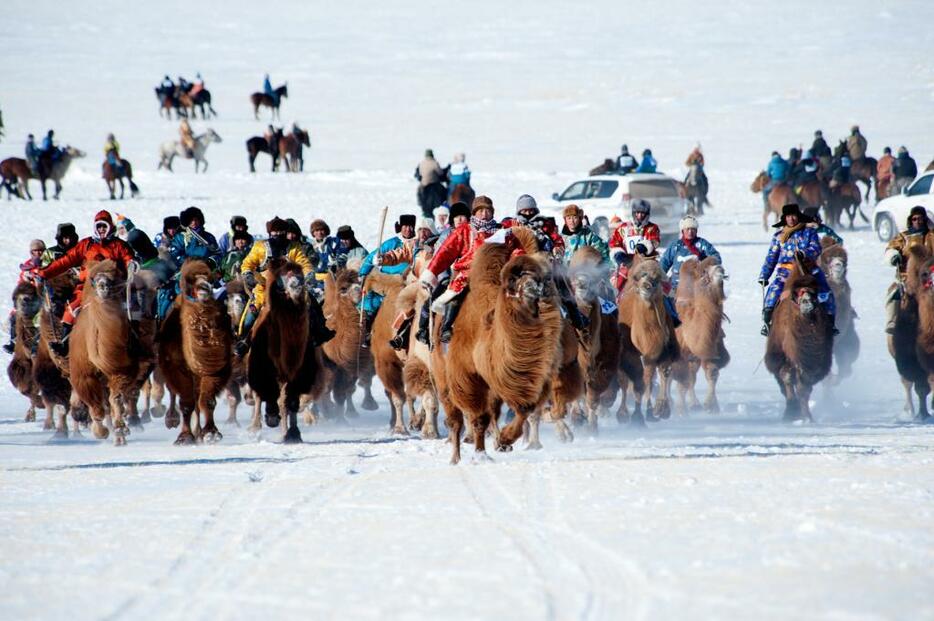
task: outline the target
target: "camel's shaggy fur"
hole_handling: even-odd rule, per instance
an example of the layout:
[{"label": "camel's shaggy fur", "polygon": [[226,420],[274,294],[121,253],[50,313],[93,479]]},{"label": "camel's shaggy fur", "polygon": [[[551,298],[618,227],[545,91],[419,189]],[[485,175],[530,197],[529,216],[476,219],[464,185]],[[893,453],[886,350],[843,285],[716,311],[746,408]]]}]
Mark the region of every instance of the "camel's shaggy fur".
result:
[{"label": "camel's shaggy fur", "polygon": [[[638,425],[644,423],[642,408],[643,395],[648,398],[648,408],[651,413],[651,390],[652,380],[657,369],[660,377],[659,390],[653,414],[664,418],[670,414],[669,394],[670,374],[671,365],[679,358],[679,348],[672,321],[663,304],[665,275],[656,261],[637,256],[630,269],[629,276],[619,303],[619,321],[621,325],[620,384],[625,388],[627,381],[632,383],[635,395],[635,409],[629,422]],[[617,415],[621,422],[625,419],[624,401]],[[635,364],[634,356],[641,356],[641,364]],[[641,377],[636,374],[643,370]]]},{"label": "camel's shaggy fur", "polygon": [[[432,360],[428,346],[418,341],[414,336],[418,329],[418,314],[423,305],[427,303],[428,293],[425,289],[413,281],[400,292],[396,302],[397,312],[414,312],[414,317],[407,352],[404,358],[403,377],[408,407],[410,412],[410,428],[421,432],[422,439],[438,439],[437,421],[439,402],[435,384],[430,371]],[[416,411],[414,404],[416,399],[420,399],[420,408]]]},{"label": "camel's shaggy fur", "polygon": [[[36,418],[36,409],[45,407],[40,394],[40,390],[33,377],[33,349],[40,333],[35,325],[35,320],[40,308],[40,300],[36,288],[33,284],[25,282],[17,285],[12,294],[16,316],[15,341],[15,349],[7,369],[8,377],[15,388],[31,402],[24,420],[33,422]],[[46,429],[50,428],[51,412],[47,412]]]},{"label": "camel's shaggy fur", "polygon": [[714,257],[708,257],[702,261],[690,260],[681,265],[679,285],[676,296],[676,305],[682,324],[675,330],[682,356],[672,367],[673,377],[678,383],[680,413],[685,414],[687,409],[686,397],[689,393],[692,408],[700,406],[695,391],[696,375],[702,367],[709,387],[704,402],[704,409],[710,413],[720,413],[716,393],[716,386],[720,370],[729,363],[730,357],[724,343],[725,334],[722,328],[725,273],[722,267]]},{"label": "camel's shaggy fur", "polygon": [[388,342],[394,337],[393,323],[396,313],[396,301],[404,285],[404,276],[388,274],[376,271],[367,275],[365,284],[366,288],[384,296],[372,327],[371,340],[371,351],[376,373],[384,387],[387,396],[390,400],[391,408],[390,428],[393,433],[407,434],[404,418],[404,406],[406,398],[403,371],[403,360]]},{"label": "camel's shaggy fur", "polygon": [[165,375],[167,385],[177,394],[181,411],[181,430],[175,444],[190,444],[200,441],[217,442],[222,436],[214,421],[214,412],[217,396],[226,386],[231,374],[232,358],[232,327],[224,305],[212,297],[211,269],[204,261],[190,260],[181,268],[180,291],[173,308],[163,323],[159,351],[159,364]]},{"label": "camel's shaggy fur", "polygon": [[[369,352],[361,351],[362,329],[358,307],[362,292],[357,270],[345,269],[330,272],[325,283],[325,295],[323,309],[329,328],[335,331],[335,337],[323,345],[322,349],[327,361],[327,388],[321,399],[325,416],[329,416],[331,409],[338,418],[358,416],[353,404],[352,397],[359,374],[361,358],[368,356]],[[334,407],[330,406],[333,399]]]},{"label": "camel's shaggy fur", "polygon": [[830,371],[832,360],[833,338],[830,331],[829,319],[817,301],[818,283],[810,273],[810,266],[798,259],[785,285],[784,293],[774,311],[771,329],[766,343],[765,366],[774,375],[786,399],[785,420],[812,420],[808,401],[813,386],[822,380]]},{"label": "camel's shaggy fur", "polygon": [[515,411],[515,419],[499,433],[499,448],[507,449],[520,437],[527,418],[539,409],[551,395],[551,381],[562,358],[561,335],[563,325],[549,260],[537,254],[537,241],[529,230],[518,227],[511,230],[527,254],[512,258],[509,244],[485,243],[474,256],[469,279],[469,289],[455,324],[446,364],[446,381],[450,399],[456,407],[446,415],[453,447],[452,464],[460,460],[460,433],[463,427],[463,412],[471,425],[477,454],[485,456],[485,433],[492,421],[498,400],[502,400]]},{"label": "camel's shaggy fur", "polygon": [[[253,405],[252,393],[247,382],[247,372],[245,359],[234,356],[231,362],[231,375],[226,387],[228,408],[228,416],[226,423],[239,426],[236,414],[239,403],[244,399],[248,405]],[[241,279],[236,278],[226,283],[226,311],[230,323],[232,334],[236,334],[242,317],[249,303],[249,296]]]},{"label": "camel's shaggy fur", "polygon": [[852,374],[852,367],[859,354],[860,342],[855,327],[856,312],[852,305],[851,289],[847,279],[848,255],[842,245],[835,244],[831,238],[825,237],[822,241],[824,249],[820,257],[820,265],[827,279],[834,296],[836,305],[836,326],[840,333],[834,338],[834,355],[837,365],[837,374],[831,378],[835,384]]},{"label": "camel's shaggy fur", "polygon": [[108,437],[109,431],[103,424],[105,413],[105,402],[109,403],[115,445],[124,445],[129,431],[125,418],[135,415],[140,372],[139,356],[127,346],[131,338],[130,324],[125,307],[126,272],[112,260],[105,260],[89,267],[82,297],[83,307],[70,337],[69,372],[73,389],[81,400],[88,405],[93,422],[92,429],[95,436],[100,439]]},{"label": "camel's shaggy fur", "polygon": [[[889,335],[887,339],[889,352],[895,361],[906,395],[906,411],[912,413],[916,421],[927,421],[930,417],[926,401],[931,391],[928,373],[922,365],[918,353],[919,314],[918,295],[922,287],[922,268],[929,258],[923,247],[909,250],[904,282],[893,284],[888,293],[892,295],[894,287],[901,288],[901,295],[896,315],[894,334]],[[912,387],[918,398],[918,407],[916,412],[913,405],[911,393]]]},{"label": "camel's shaggy fur", "polygon": [[320,383],[321,369],[321,356],[314,344],[311,334],[311,323],[301,267],[293,262],[271,261],[264,275],[268,293],[266,301],[252,330],[252,347],[247,360],[248,381],[255,394],[253,429],[257,425],[261,401],[266,403],[266,424],[273,428],[281,422],[279,400],[283,399],[288,418],[284,439],[286,443],[301,442],[301,435],[296,421],[302,396],[313,392]]}]

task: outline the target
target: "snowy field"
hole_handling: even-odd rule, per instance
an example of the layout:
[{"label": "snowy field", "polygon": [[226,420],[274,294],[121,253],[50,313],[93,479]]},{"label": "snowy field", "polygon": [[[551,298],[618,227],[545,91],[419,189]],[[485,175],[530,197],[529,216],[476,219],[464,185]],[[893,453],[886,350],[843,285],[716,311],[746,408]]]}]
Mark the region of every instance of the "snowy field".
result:
[{"label": "snowy field", "polygon": [[[760,201],[747,188],[773,148],[786,152],[822,128],[832,145],[858,122],[877,157],[884,146],[907,145],[922,168],[934,154],[933,5],[923,1],[788,2],[778,7],[746,2],[554,3],[285,2],[266,7],[247,2],[73,3],[7,0],[0,28],[0,57],[5,59],[0,99],[6,130],[0,157],[21,156],[25,134],[53,127],[59,140],[89,152],[66,176],[62,201],[2,201],[0,293],[5,315],[17,270],[33,237],[52,238],[56,222],[71,221],[86,235],[95,211],[108,207],[155,233],[163,217],[196,203],[218,236],[232,213],[244,214],[255,232],[273,215],[352,224],[365,245],[373,247],[378,209],[388,204],[392,215],[415,211],[412,170],[427,146],[443,161],[464,150],[479,192],[491,195],[502,217],[526,191],[543,200],[626,143],[637,152],[650,145],[663,170],[681,176],[680,164],[697,140],[705,147],[714,206],[702,220],[700,234],[719,246],[729,275],[726,334],[733,360],[721,375],[719,417],[695,413],[636,432],[602,420],[599,436],[563,445],[545,428],[542,451],[499,454],[488,464],[450,465],[444,442],[389,436],[387,404],[344,427],[327,424],[303,430],[305,445],[285,447],[268,428],[259,442],[230,426],[219,445],[179,448],[157,419],[120,449],[87,439],[52,445],[40,424],[22,422],[27,402],[4,381],[0,390],[0,619],[235,619],[278,618],[447,619],[917,619],[934,618],[930,589],[934,574],[934,427],[907,423],[900,382],[884,345],[882,299],[893,272],[881,262],[882,246],[865,224],[845,236],[862,352],[853,377],[831,392],[815,389],[815,425],[788,427],[778,422],[784,402],[762,364],[757,273],[769,239],[760,227]],[[209,173],[195,176],[191,162],[176,161],[176,174],[155,171],[159,142],[177,137],[177,124],[159,118],[152,88],[165,73],[190,77],[201,71],[221,117],[195,124],[196,132],[212,126],[225,141],[208,149]],[[261,154],[255,176],[248,173],[244,140],[263,131],[269,112],[254,121],[247,96],[260,88],[264,71],[290,86],[281,121],[309,126],[312,141],[304,175],[271,174]],[[111,204],[99,174],[103,140],[115,132],[142,188],[142,198]]]}]

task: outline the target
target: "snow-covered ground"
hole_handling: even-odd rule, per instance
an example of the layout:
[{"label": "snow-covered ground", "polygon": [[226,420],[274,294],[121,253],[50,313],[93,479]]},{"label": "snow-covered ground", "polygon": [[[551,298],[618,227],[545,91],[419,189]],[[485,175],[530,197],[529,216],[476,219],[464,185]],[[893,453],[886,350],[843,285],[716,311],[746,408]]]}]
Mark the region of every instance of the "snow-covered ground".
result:
[{"label": "snow-covered ground", "polygon": [[[833,391],[816,390],[815,425],[791,428],[778,423],[782,403],[775,382],[762,366],[757,273],[768,239],[760,228],[760,202],[747,188],[772,149],[807,143],[816,127],[835,140],[858,121],[877,156],[883,146],[906,144],[922,166],[934,154],[932,6],[928,2],[790,2],[772,8],[746,2],[566,3],[284,3],[261,7],[249,2],[72,3],[11,1],[0,24],[0,55],[5,61],[0,99],[6,130],[0,156],[21,155],[25,133],[55,128],[59,139],[89,152],[67,176],[61,202],[2,202],[0,299],[7,300],[30,238],[51,238],[56,222],[71,220],[86,234],[95,211],[110,207],[154,232],[165,215],[197,203],[217,234],[234,212],[248,216],[255,231],[273,214],[351,224],[368,246],[376,240],[375,214],[387,203],[393,215],[414,210],[412,170],[426,146],[443,158],[464,150],[478,187],[505,216],[520,193],[546,197],[620,146],[651,147],[663,168],[673,173],[698,139],[707,154],[714,207],[702,222],[701,234],[720,247],[729,274],[727,344],[734,358],[721,379],[722,416],[694,414],[635,432],[603,421],[599,437],[561,446],[547,429],[544,451],[496,454],[492,463],[451,466],[445,443],[388,436],[386,407],[343,428],[327,424],[303,430],[306,445],[285,447],[268,429],[259,443],[232,427],[219,445],[177,449],[158,420],[120,449],[86,440],[51,446],[40,425],[21,422],[26,403],[6,382],[0,386],[0,613],[3,619],[167,618],[752,618],[934,618],[929,591],[934,572],[934,429],[904,422],[901,386],[885,347],[881,301],[892,271],[880,263],[881,245],[866,227],[845,235],[862,349],[854,377]],[[195,176],[189,162],[177,161],[175,175],[156,171],[158,143],[176,136],[177,123],[159,119],[152,88],[165,72],[190,76],[201,70],[221,117],[207,122],[225,141],[208,149],[209,173]],[[310,127],[313,143],[303,175],[271,175],[264,154],[250,176],[243,142],[263,130],[246,101],[267,72],[290,87],[281,115]],[[144,194],[138,200],[110,203],[99,175],[100,149],[107,131],[116,132]]]}]

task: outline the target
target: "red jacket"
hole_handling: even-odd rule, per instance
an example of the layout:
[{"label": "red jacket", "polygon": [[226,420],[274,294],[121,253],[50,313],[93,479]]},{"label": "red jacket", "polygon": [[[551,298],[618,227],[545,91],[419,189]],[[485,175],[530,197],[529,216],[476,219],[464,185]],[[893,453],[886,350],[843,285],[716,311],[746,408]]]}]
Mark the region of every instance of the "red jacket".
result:
[{"label": "red jacket", "polygon": [[620,253],[627,255],[632,255],[636,253],[635,246],[640,243],[646,246],[648,255],[654,255],[661,242],[659,226],[651,222],[646,222],[641,228],[632,222],[625,222],[615,231],[609,243],[611,258]]},{"label": "red jacket", "polygon": [[133,260],[133,253],[129,246],[121,239],[114,237],[109,237],[102,240],[96,238],[88,237],[80,241],[64,255],[43,269],[38,272],[43,279],[50,279],[74,267],[81,267],[79,282],[84,283],[86,276],[86,264],[91,261],[100,261],[110,259],[125,267]]}]

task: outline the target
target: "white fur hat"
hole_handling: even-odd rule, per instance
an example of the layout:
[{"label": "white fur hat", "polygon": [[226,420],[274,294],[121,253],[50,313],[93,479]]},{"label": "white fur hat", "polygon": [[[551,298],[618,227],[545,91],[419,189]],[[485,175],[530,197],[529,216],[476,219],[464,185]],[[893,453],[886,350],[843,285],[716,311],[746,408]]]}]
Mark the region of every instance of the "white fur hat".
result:
[{"label": "white fur hat", "polygon": [[680,221],[679,226],[679,230],[683,230],[691,228],[698,230],[698,221],[694,216],[688,215],[683,217]]},{"label": "white fur hat", "polygon": [[432,235],[436,234],[436,230],[434,226],[434,221],[430,218],[421,218],[416,229],[416,231],[423,229],[428,229]]}]

